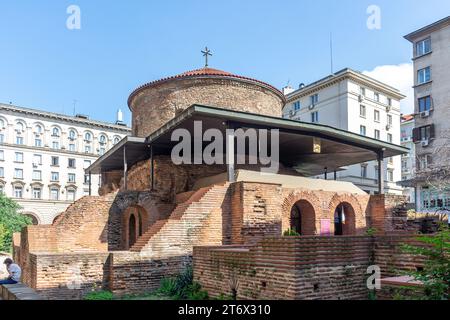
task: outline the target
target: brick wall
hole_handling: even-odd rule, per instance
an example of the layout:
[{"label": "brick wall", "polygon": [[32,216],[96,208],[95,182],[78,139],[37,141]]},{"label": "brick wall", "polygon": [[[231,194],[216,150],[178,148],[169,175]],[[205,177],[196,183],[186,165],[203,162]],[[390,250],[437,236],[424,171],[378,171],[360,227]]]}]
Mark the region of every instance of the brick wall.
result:
[{"label": "brick wall", "polygon": [[86,253],[82,254],[78,253],[50,254],[30,254],[30,259],[33,280],[31,283],[24,282],[46,298],[54,300],[75,300],[82,299],[84,295],[94,290],[107,289],[109,286],[109,273],[110,269],[109,258],[109,253]]},{"label": "brick wall", "polygon": [[232,79],[217,79],[204,77],[200,77],[195,79],[178,79],[143,89],[133,98],[130,106],[133,111],[132,118],[133,134],[137,136],[146,137],[172,119],[178,110],[183,110],[194,104],[212,106],[274,116],[281,117],[282,109],[284,102],[280,96],[265,88],[259,84]]},{"label": "brick wall", "polygon": [[221,294],[231,294],[234,287],[237,291],[237,298],[242,299],[285,299],[289,300],[312,299],[368,299],[368,291],[366,286],[368,266],[375,264],[382,266],[383,276],[389,276],[394,269],[403,270],[420,266],[423,261],[405,254],[399,255],[399,244],[415,242],[410,236],[396,236],[374,238],[365,236],[346,236],[342,237],[290,237],[265,239],[250,247],[194,247],[194,277],[211,296],[215,297]]}]

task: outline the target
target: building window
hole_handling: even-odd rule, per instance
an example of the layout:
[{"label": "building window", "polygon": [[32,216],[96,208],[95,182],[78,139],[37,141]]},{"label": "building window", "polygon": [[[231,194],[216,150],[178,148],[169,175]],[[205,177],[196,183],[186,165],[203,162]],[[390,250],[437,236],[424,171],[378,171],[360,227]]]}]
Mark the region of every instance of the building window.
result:
[{"label": "building window", "polygon": [[33,190],[33,199],[42,199],[42,189],[37,187],[34,187]]},{"label": "building window", "polygon": [[2,167],[0,167],[0,178],[4,178],[4,168]]},{"label": "building window", "polygon": [[24,144],[24,140],[23,137],[17,136],[16,139],[16,144],[18,145],[22,145]]},{"label": "building window", "polygon": [[51,165],[54,166],[59,166],[59,157],[55,156],[52,156],[51,159]]},{"label": "building window", "polygon": [[85,153],[91,153],[91,149],[92,151],[91,146],[87,145],[86,147],[85,145]]},{"label": "building window", "polygon": [[374,99],[376,102],[380,102],[380,97],[379,93],[374,93]]},{"label": "building window", "polygon": [[99,139],[99,143],[102,145],[105,145],[107,143],[107,139],[106,136],[102,135],[101,135]]},{"label": "building window", "polygon": [[52,148],[56,150],[60,149],[59,148],[59,142],[55,141],[53,142],[52,143]]},{"label": "building window", "polygon": [[57,128],[53,128],[52,131],[52,137],[60,137],[60,130]]},{"label": "building window", "polygon": [[42,134],[43,129],[42,128],[40,125],[36,125],[35,128],[35,133],[38,134]]},{"label": "building window", "polygon": [[42,140],[37,138],[35,140],[35,147],[42,147]]},{"label": "building window", "polygon": [[42,179],[42,172],[39,170],[35,170],[33,171],[33,175],[32,177],[33,181],[41,181]]},{"label": "building window", "polygon": [[387,102],[388,106],[392,106],[392,99],[391,98],[387,98]]},{"label": "building window", "polygon": [[75,131],[74,130],[70,130],[69,133],[69,139],[73,141],[74,140],[75,140],[77,135]]},{"label": "building window", "polygon": [[393,182],[394,180],[394,174],[393,170],[389,170],[391,169],[387,170],[387,179],[389,182]]},{"label": "building window", "polygon": [[57,172],[52,172],[51,175],[51,181],[54,182],[59,182],[59,173]]},{"label": "building window", "polygon": [[92,134],[88,132],[86,132],[85,135],[85,141],[87,142],[91,142],[92,140]]},{"label": "building window", "polygon": [[21,186],[15,186],[14,189],[14,197],[17,198],[23,198],[23,187]]},{"label": "building window", "polygon": [[19,179],[19,180],[23,179],[23,169],[14,169],[14,179]]},{"label": "building window", "polygon": [[423,112],[430,111],[431,109],[431,96],[427,96],[418,99],[419,108],[419,112]]},{"label": "building window", "polygon": [[311,96],[310,95],[310,99],[311,105],[316,105],[319,101],[319,95],[317,94],[315,94]]},{"label": "building window", "polygon": [[71,168],[76,168],[76,159],[68,159],[68,167]]},{"label": "building window", "polygon": [[363,178],[367,178],[367,166],[366,164],[362,164],[361,167],[361,177]]},{"label": "building window", "polygon": [[76,181],[76,175],[72,173],[69,173],[68,176],[68,182],[71,183],[75,183]]},{"label": "building window", "polygon": [[393,165],[394,163],[394,158],[393,157],[389,157],[388,160],[388,164]]},{"label": "building window", "polygon": [[415,128],[413,131],[413,141],[415,142],[428,141],[434,138],[434,125],[427,125],[429,126],[424,126],[419,128]]},{"label": "building window", "polygon": [[102,147],[103,148],[99,148],[99,155],[101,156],[105,154],[106,150],[106,149]]},{"label": "building window", "polygon": [[362,105],[360,105],[360,117],[366,118],[366,106]]},{"label": "building window", "polygon": [[431,68],[429,67],[428,67],[418,70],[418,84],[422,84],[431,81]]},{"label": "building window", "polygon": [[360,94],[365,97],[366,95],[366,88],[362,87],[360,87]]},{"label": "building window", "polygon": [[4,161],[4,150],[0,150],[0,161]]},{"label": "building window", "polygon": [[387,135],[387,140],[389,143],[393,143],[393,135],[389,133]]},{"label": "building window", "polygon": [[416,43],[416,57],[424,55],[430,52],[431,52],[431,38],[426,38],[428,39],[425,39]]},{"label": "building window", "polygon": [[391,115],[387,115],[387,123],[389,127],[392,127],[393,123],[393,119]]},{"label": "building window", "polygon": [[75,144],[69,144],[69,151],[73,152],[77,151],[76,150]]},{"label": "building window", "polygon": [[19,152],[16,152],[15,155],[15,162],[19,163],[23,163],[24,161],[24,157],[23,153]]},{"label": "building window", "polygon": [[4,185],[0,184],[0,194],[2,194],[3,196],[4,192]]},{"label": "building window", "polygon": [[380,112],[379,110],[375,110],[374,113],[374,121],[376,122],[380,122]]},{"label": "building window", "polygon": [[24,127],[25,127],[23,123],[19,122],[16,123],[16,127],[15,127],[17,132],[19,133],[24,132]]},{"label": "building window", "polygon": [[428,169],[432,162],[432,156],[430,155],[420,155],[418,158],[417,168],[419,171]]},{"label": "building window", "polygon": [[374,134],[374,138],[380,140],[380,130],[375,129]]},{"label": "building window", "polygon": [[84,177],[84,184],[89,184],[90,183],[90,179],[89,174],[85,174]]},{"label": "building window", "polygon": [[51,188],[50,191],[50,199],[53,200],[58,201],[59,199],[59,189],[57,188]]},{"label": "building window", "polygon": [[301,109],[301,106],[300,101],[296,101],[296,103],[295,101],[293,105],[294,107],[294,111],[297,111]]},{"label": "building window", "polygon": [[119,137],[115,137],[114,140],[114,145],[118,144],[120,142],[120,138]]},{"label": "building window", "polygon": [[84,165],[83,169],[86,169],[90,167],[92,162],[89,160],[84,160]]},{"label": "building window", "polygon": [[76,193],[76,191],[72,189],[69,189],[67,192],[67,200],[70,201],[75,201]]},{"label": "building window", "polygon": [[362,125],[360,127],[360,135],[361,135],[365,136],[366,134],[366,127]]},{"label": "building window", "polygon": [[0,143],[4,143],[4,138],[5,140],[4,134],[0,134]]},{"label": "building window", "polygon": [[311,122],[314,123],[318,123],[319,121],[319,114],[316,110],[316,112],[312,112],[311,115]]},{"label": "building window", "polygon": [[37,154],[33,155],[33,165],[38,166],[38,165],[42,165],[42,155],[38,155]]}]

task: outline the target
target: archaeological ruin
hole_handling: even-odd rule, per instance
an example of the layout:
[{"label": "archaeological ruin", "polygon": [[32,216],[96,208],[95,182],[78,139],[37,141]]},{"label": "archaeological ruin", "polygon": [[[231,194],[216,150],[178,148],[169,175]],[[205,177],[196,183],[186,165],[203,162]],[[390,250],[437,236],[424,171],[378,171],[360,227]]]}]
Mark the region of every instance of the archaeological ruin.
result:
[{"label": "archaeological ruin", "polygon": [[[411,241],[405,219],[405,201],[400,197],[384,195],[384,180],[380,173],[379,194],[370,196],[351,183],[332,180],[334,173],[349,165],[378,160],[381,173],[385,158],[401,155],[409,150],[396,145],[326,126],[282,119],[285,97],[279,90],[261,81],[206,67],[142,85],[130,95],[128,102],[132,115],[132,136],[126,137],[87,169],[87,174],[101,174],[100,197],[86,196],[73,204],[49,226],[30,226],[14,236],[14,256],[23,268],[23,282],[49,299],[79,299],[93,288],[104,288],[118,295],[147,292],[157,288],[162,278],[180,273],[187,265],[193,265],[195,279],[213,296],[233,293],[240,299],[364,299],[368,293],[365,287],[366,268],[373,263],[380,265],[384,276],[391,275],[393,267],[414,268],[421,262],[398,253],[398,243]],[[232,129],[278,130],[278,170],[274,173],[261,172],[267,165],[255,161],[243,164],[226,161],[214,164],[174,164],[171,154],[177,144],[172,135],[177,129],[195,135],[196,123],[201,123],[203,131],[210,130],[226,138],[214,155],[222,158],[238,156]],[[202,153],[209,145],[205,142],[190,151]],[[295,230],[300,234],[296,237],[283,237],[286,230]],[[244,158],[248,160],[252,145],[244,149]],[[327,180],[312,178],[325,173]]]}]

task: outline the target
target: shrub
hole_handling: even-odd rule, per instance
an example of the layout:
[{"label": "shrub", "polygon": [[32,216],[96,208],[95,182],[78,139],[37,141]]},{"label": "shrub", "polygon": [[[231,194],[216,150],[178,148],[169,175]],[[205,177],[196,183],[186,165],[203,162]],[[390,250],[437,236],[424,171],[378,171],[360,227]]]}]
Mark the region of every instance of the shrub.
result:
[{"label": "shrub", "polygon": [[2,239],[0,239],[0,251],[11,252],[12,248],[12,236],[14,232],[20,232],[22,228],[26,226],[31,224],[31,218],[28,217],[19,213],[20,206],[16,202],[0,193],[0,223],[3,227],[2,234]]},{"label": "shrub", "polygon": [[286,237],[291,237],[302,236],[294,229],[287,229],[289,230],[285,231],[283,235]]},{"label": "shrub", "polygon": [[188,267],[184,272],[175,277],[165,278],[161,281],[160,287],[156,293],[162,295],[164,295],[176,300],[208,300],[208,294],[206,291],[202,290],[200,284],[193,282],[193,272],[192,267]]},{"label": "shrub", "polygon": [[85,295],[84,300],[113,300],[114,298],[114,296],[112,292],[108,291],[93,291],[95,292],[91,292]]}]

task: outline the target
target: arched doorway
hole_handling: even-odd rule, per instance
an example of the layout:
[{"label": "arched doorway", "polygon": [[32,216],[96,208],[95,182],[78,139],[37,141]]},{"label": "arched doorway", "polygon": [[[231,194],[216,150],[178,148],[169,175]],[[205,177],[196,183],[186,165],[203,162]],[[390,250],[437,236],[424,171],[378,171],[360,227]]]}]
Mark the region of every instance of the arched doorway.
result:
[{"label": "arched doorway", "polygon": [[355,213],[353,208],[349,203],[343,202],[338,205],[334,212],[334,224],[335,236],[352,235],[356,233],[355,220]]},{"label": "arched doorway", "polygon": [[129,242],[128,247],[132,247],[135,243],[137,239],[136,236],[136,219],[134,215],[132,214],[131,213],[129,220]]},{"label": "arched doorway", "polygon": [[33,225],[39,225],[39,221],[35,214],[31,213],[24,213],[25,216],[31,219],[32,226]]},{"label": "arched doorway", "polygon": [[290,221],[290,228],[295,231],[304,236],[311,235],[316,235],[316,225],[315,212],[313,207],[308,201],[304,200],[300,200],[294,204],[291,210]]}]

